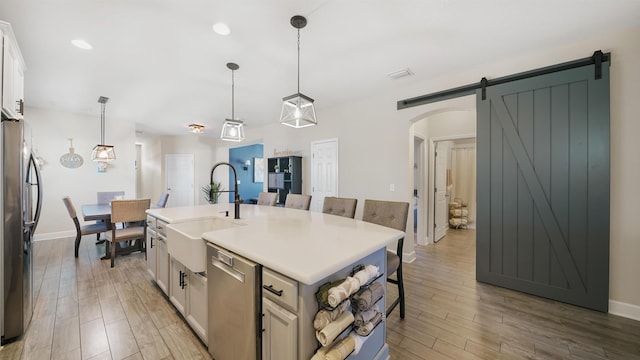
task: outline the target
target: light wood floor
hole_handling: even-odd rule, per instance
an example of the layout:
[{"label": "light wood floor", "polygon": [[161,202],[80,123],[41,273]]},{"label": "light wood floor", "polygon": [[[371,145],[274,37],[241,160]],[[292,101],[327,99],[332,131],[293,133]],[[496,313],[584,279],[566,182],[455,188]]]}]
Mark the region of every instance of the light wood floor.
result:
[{"label": "light wood floor", "polygon": [[[406,296],[406,318],[400,321],[398,308],[388,317],[387,338],[393,359],[618,359],[640,359],[640,322],[520,293],[481,283],[475,281],[475,230],[450,230],[445,238],[434,245],[416,247],[417,260],[410,264],[404,264]],[[388,285],[389,295],[394,296],[394,288]]]},{"label": "light wood floor", "polygon": [[[640,322],[596,312],[475,282],[475,233],[469,230],[455,230],[436,245],[416,247],[417,261],[404,265],[407,296],[407,317],[399,321],[399,310],[395,310],[388,319],[387,337],[392,359],[620,359],[640,359]],[[143,254],[133,254],[116,258],[116,268],[109,269],[109,262],[98,260],[104,252],[104,245],[96,246],[92,235],[83,239],[79,259],[74,259],[72,238],[35,243],[35,261],[36,305],[32,323],[23,338],[0,349],[0,359],[211,359],[206,349],[146,274]],[[394,287],[389,285],[389,295],[393,297]]]}]

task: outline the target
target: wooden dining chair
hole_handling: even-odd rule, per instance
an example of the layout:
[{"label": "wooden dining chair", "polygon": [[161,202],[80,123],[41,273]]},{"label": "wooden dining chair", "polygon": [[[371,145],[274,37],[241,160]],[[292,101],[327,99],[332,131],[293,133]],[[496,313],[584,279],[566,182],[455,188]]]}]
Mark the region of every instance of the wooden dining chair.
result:
[{"label": "wooden dining chair", "polygon": [[81,226],[79,222],[75,208],[72,203],[68,196],[62,199],[65,206],[68,212],[74,223],[76,229],[75,250],[75,255],[76,259],[78,256],[81,239],[83,235],[97,234],[98,238],[101,233],[107,232],[111,229],[108,222],[99,222]]},{"label": "wooden dining chair", "polygon": [[355,213],[357,204],[357,199],[351,198],[329,197],[325,197],[323,203],[323,207],[322,212],[326,214],[336,215],[353,219],[355,217]]},{"label": "wooden dining chair", "polygon": [[[108,257],[110,251],[111,267],[114,267],[116,253],[121,254],[125,254],[136,251],[144,251],[143,245],[146,237],[146,211],[150,206],[150,199],[139,199],[137,200],[113,200],[111,203],[111,221],[113,225],[111,231],[106,234],[107,239],[106,254]],[[128,224],[126,226],[115,226],[116,223]],[[121,241],[128,244],[124,247],[120,246]]]},{"label": "wooden dining chair", "polygon": [[265,192],[260,192],[258,198],[257,205],[275,206],[277,199],[277,193]]},{"label": "wooden dining chair", "polygon": [[[362,220],[368,222],[388,227],[405,232],[406,230],[409,203],[403,202],[382,201],[365,199]],[[398,296],[385,311],[387,317],[399,303],[400,307],[400,318],[404,320],[405,314],[405,300],[402,268],[403,238],[398,239],[396,253],[387,250],[387,281],[398,286]],[[395,280],[389,276],[396,274]]]},{"label": "wooden dining chair", "polygon": [[303,210],[309,210],[311,201],[311,195],[293,194],[289,193],[286,197],[285,202],[285,208],[291,208]]}]

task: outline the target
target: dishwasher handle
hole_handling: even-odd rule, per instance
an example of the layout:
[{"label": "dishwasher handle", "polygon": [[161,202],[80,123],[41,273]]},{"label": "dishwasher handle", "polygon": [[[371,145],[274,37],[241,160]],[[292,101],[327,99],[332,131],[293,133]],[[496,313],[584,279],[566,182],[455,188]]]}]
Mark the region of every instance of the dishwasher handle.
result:
[{"label": "dishwasher handle", "polygon": [[234,278],[240,282],[243,283],[245,282],[245,274],[232,267],[230,267],[224,263],[218,260],[214,257],[212,257],[211,260],[211,264],[216,268],[220,270]]}]

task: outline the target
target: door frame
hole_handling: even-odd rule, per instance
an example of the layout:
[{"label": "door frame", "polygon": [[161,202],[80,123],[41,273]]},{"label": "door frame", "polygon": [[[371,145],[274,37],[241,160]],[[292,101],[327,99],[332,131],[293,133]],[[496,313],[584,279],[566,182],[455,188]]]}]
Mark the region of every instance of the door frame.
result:
[{"label": "door frame", "polygon": [[[425,197],[428,198],[426,190],[426,186],[427,172],[425,168],[428,164],[425,160],[426,154],[426,139],[421,135],[414,134],[414,154],[417,154],[418,158],[414,158],[414,164],[416,164],[417,180],[416,178],[417,183],[414,183],[414,188],[417,192],[417,211],[414,227],[416,227],[416,243],[423,245],[428,243],[428,236],[426,231],[427,217],[424,215],[429,213],[425,205]],[[417,143],[418,149],[416,152],[415,147]]]},{"label": "door frame", "polygon": [[[440,137],[429,138],[428,159],[429,163],[428,180],[428,198],[427,209],[435,209],[435,196],[433,195],[435,192],[435,143],[442,141],[452,141],[472,138],[476,140],[476,134],[458,134],[460,135],[455,135]],[[428,213],[427,228],[427,240],[429,244],[434,244],[435,232],[434,226],[435,220],[435,215],[434,210]]]}]

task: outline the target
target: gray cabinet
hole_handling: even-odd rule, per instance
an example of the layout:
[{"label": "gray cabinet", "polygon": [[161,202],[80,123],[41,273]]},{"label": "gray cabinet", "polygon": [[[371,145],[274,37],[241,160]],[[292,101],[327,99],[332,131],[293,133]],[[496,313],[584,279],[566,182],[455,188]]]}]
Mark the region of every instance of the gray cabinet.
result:
[{"label": "gray cabinet", "polygon": [[158,286],[165,294],[169,295],[169,258],[166,235],[166,223],[158,219],[157,236],[157,246],[156,261],[157,263],[156,282]]},{"label": "gray cabinet", "polygon": [[207,301],[208,297],[207,290],[207,279],[205,275],[201,273],[194,273],[176,259],[172,257],[170,259],[170,285],[169,300],[184,317],[189,325],[205,344],[207,343]]},{"label": "gray cabinet", "polygon": [[23,119],[24,107],[24,71],[25,67],[24,62],[11,28],[8,24],[0,24],[0,34],[2,46],[2,81],[2,112],[7,117],[11,119]]},{"label": "gray cabinet", "polygon": [[158,244],[156,231],[150,226],[148,226],[147,231],[146,243],[145,243],[147,266],[147,271],[155,281],[156,278],[157,266],[157,244]]},{"label": "gray cabinet", "polygon": [[263,297],[263,335],[262,342],[263,360],[295,360],[297,357],[297,340],[298,342],[297,332],[298,320],[297,315],[294,314],[265,297]]},{"label": "gray cabinet", "polygon": [[294,280],[272,271],[268,269],[263,269],[262,277],[263,289],[262,293],[263,319],[262,356],[262,360],[295,360],[298,356],[298,283]]},{"label": "gray cabinet", "polygon": [[284,157],[268,158],[267,162],[268,182],[267,187],[269,192],[274,192],[278,194],[277,200],[276,204],[283,206],[288,193],[298,194],[302,194],[302,157],[298,156],[288,156]]},{"label": "gray cabinet", "polygon": [[187,271],[186,267],[173,257],[170,257],[170,282],[169,299],[171,302],[182,315],[185,315],[187,297],[186,282]]}]

